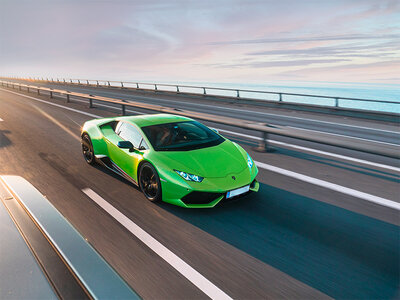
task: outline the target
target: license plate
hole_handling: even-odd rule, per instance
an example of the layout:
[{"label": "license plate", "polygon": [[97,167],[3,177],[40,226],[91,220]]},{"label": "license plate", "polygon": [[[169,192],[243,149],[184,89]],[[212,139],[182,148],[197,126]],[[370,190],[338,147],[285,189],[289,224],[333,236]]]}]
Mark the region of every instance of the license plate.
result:
[{"label": "license plate", "polygon": [[249,185],[233,190],[227,192],[226,196],[227,200],[228,198],[232,198],[232,197],[240,195],[249,191],[250,185]]}]

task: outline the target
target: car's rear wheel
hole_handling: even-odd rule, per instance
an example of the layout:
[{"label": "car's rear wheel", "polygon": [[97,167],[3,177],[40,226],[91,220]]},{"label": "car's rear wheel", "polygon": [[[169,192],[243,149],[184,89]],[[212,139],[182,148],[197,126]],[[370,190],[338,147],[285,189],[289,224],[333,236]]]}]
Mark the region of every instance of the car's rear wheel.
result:
[{"label": "car's rear wheel", "polygon": [[93,147],[91,140],[88,134],[87,135],[86,133],[82,135],[81,143],[82,145],[82,152],[85,160],[88,164],[93,165],[95,164],[95,159]]},{"label": "car's rear wheel", "polygon": [[146,162],[141,165],[139,173],[139,185],[141,189],[145,196],[149,201],[156,202],[161,200],[161,185],[160,181],[159,176],[155,168],[150,164],[150,163]]}]

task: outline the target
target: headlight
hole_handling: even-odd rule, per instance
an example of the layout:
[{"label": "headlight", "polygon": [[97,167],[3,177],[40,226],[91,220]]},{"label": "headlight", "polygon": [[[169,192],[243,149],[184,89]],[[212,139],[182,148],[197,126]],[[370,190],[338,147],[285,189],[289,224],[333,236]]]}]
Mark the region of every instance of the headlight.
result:
[{"label": "headlight", "polygon": [[250,169],[252,169],[253,164],[253,160],[252,159],[249,155],[248,153],[247,156],[247,163]]},{"label": "headlight", "polygon": [[184,179],[188,181],[201,182],[202,182],[204,178],[199,176],[187,173],[182,171],[174,170],[177,173]]}]

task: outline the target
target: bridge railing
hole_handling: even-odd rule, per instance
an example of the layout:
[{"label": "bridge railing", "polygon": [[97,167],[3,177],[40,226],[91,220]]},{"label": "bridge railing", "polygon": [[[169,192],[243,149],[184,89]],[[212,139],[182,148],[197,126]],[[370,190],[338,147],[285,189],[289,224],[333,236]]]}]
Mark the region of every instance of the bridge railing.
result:
[{"label": "bridge railing", "polygon": [[152,91],[160,91],[180,93],[186,93],[200,95],[225,97],[241,99],[246,99],[270,101],[274,101],[278,103],[295,103],[325,106],[340,108],[353,108],[368,111],[380,111],[393,113],[400,112],[400,101],[377,99],[368,99],[308,94],[279,92],[259,90],[225,88],[206,86],[184,85],[178,85],[159,83],[124,81],[101,80],[87,79],[63,78],[12,78],[15,79],[26,80],[50,83],[56,83],[82,85],[101,87],[109,87],[125,89],[132,89]]},{"label": "bridge railing", "polygon": [[268,143],[268,138],[269,134],[277,135],[312,142],[353,150],[380,155],[395,158],[400,158],[400,145],[388,144],[382,145],[382,143],[358,139],[356,140],[351,137],[341,136],[336,136],[333,139],[330,134],[311,132],[306,130],[296,129],[284,126],[280,126],[228,117],[218,116],[210,114],[195,112],[146,103],[130,101],[74,92],[38,86],[29,85],[20,83],[0,80],[0,84],[5,87],[17,88],[21,90],[25,89],[28,92],[35,91],[39,94],[44,91],[52,98],[57,94],[65,97],[67,103],[69,103],[72,97],[87,99],[89,108],[94,108],[94,102],[105,102],[115,106],[120,106],[122,115],[126,115],[126,111],[127,107],[134,107],[159,112],[185,116],[196,119],[203,120],[226,125],[260,132],[262,136],[259,146],[256,150],[265,152],[270,150]]}]

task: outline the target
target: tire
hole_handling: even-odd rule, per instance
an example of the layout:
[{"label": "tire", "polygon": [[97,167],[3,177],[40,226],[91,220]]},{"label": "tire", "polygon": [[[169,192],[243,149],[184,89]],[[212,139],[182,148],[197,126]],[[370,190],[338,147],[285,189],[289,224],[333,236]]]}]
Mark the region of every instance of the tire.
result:
[{"label": "tire", "polygon": [[161,184],[159,176],[155,168],[150,163],[146,162],[140,166],[139,175],[139,184],[140,188],[147,199],[152,202],[156,202],[160,201],[162,197]]},{"label": "tire", "polygon": [[85,132],[82,136],[81,140],[82,150],[83,156],[85,160],[88,164],[93,165],[96,163],[95,159],[93,146],[90,138],[88,134],[86,133]]}]

